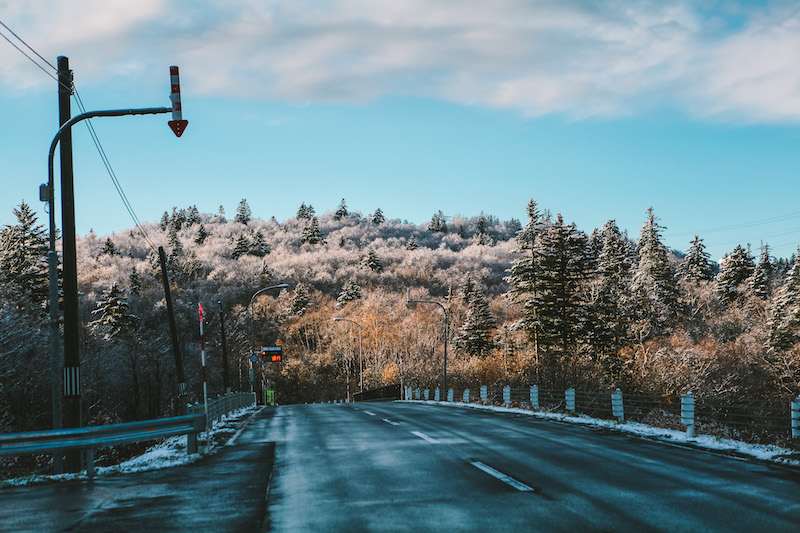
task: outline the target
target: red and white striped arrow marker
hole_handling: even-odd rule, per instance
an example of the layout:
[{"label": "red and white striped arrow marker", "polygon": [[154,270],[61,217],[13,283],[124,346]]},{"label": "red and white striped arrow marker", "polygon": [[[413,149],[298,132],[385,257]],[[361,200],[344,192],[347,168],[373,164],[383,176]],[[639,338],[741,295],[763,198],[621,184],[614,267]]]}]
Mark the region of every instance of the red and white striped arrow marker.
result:
[{"label": "red and white striped arrow marker", "polygon": [[171,90],[170,99],[172,103],[172,112],[173,120],[167,122],[177,137],[181,137],[188,124],[188,121],[182,119],[182,112],[180,91],[179,70],[177,66],[170,66]]}]

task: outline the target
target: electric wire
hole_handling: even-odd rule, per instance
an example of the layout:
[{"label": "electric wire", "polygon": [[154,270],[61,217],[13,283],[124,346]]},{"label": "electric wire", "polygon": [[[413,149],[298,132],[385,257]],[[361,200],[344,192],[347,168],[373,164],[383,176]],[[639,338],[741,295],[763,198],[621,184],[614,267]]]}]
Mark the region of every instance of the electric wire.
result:
[{"label": "electric wire", "polygon": [[[132,220],[148,245],[155,253],[158,249],[150,239],[148,234],[143,227],[120,183],[103,148],[98,136],[91,123],[91,118],[85,121],[90,135],[111,180]],[[0,32],[1,36],[35,65],[63,87],[71,91],[74,95],[76,103],[81,113],[87,113],[73,80],[72,88],[66,85],[39,63],[13,42],[4,34]],[[54,71],[58,74],[58,69],[49,62],[18,35],[0,20],[0,25],[9,32],[20,42]]]}]

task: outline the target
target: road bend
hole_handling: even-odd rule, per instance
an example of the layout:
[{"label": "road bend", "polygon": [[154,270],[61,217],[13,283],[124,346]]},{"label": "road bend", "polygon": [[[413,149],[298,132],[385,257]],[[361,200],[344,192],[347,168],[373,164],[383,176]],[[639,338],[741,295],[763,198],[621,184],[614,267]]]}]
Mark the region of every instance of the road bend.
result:
[{"label": "road bend", "polygon": [[409,403],[285,405],[261,411],[235,443],[196,463],[165,470],[0,491],[0,529],[23,531],[197,530],[202,531],[616,531],[743,531],[796,532],[800,523],[800,475],[798,471],[591,428],[536,419],[523,415]]}]

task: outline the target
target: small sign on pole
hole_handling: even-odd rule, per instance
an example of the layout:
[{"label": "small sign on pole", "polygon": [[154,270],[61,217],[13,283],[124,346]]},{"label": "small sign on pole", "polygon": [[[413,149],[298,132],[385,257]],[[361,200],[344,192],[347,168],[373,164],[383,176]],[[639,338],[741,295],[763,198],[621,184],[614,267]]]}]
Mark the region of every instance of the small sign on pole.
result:
[{"label": "small sign on pole", "polygon": [[181,137],[188,124],[188,121],[182,119],[182,111],[180,91],[179,70],[177,66],[170,66],[171,90],[170,99],[172,103],[172,114],[173,120],[168,121],[168,125],[173,131],[177,137]]}]

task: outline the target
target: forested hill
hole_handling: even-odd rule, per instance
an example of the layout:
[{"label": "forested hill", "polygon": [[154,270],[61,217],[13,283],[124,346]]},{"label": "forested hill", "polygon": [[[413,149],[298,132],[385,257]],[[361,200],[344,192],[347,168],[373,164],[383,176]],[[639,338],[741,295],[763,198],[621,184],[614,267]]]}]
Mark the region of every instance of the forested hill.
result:
[{"label": "forested hill", "polygon": [[[669,394],[689,390],[699,394],[755,397],[796,395],[800,389],[800,259],[777,260],[765,246],[756,259],[747,247],[737,246],[717,265],[712,264],[700,238],[695,238],[684,255],[673,253],[662,244],[662,227],[652,208],[646,212],[639,235],[628,237],[612,221],[586,232],[528,201],[526,220],[501,221],[488,214],[446,217],[439,211],[422,226],[385,218],[380,209],[366,215],[349,211],[344,199],[334,210],[318,214],[311,205],[301,204],[296,216],[282,222],[253,213],[244,199],[231,215],[201,213],[194,207],[168,209],[160,220],[110,236],[88,235],[78,239],[82,374],[87,423],[163,416],[175,411],[176,383],[156,248],[165,248],[183,355],[194,400],[201,394],[197,305],[205,307],[210,392],[223,392],[223,355],[227,354],[228,388],[249,390],[249,348],[282,341],[287,360],[264,368],[283,402],[340,399],[358,382],[360,337],[365,388],[398,382],[416,386],[434,386],[441,378],[444,333],[442,309],[432,306],[405,307],[407,290],[414,299],[438,301],[445,307],[449,321],[448,382],[457,387],[496,382],[604,390],[611,387]],[[0,430],[47,427],[49,385],[46,358],[46,234],[24,202],[15,212],[19,222],[0,231]],[[250,301],[259,289],[286,282],[290,289],[265,293]],[[222,350],[222,322],[226,333],[226,354]]]}]

